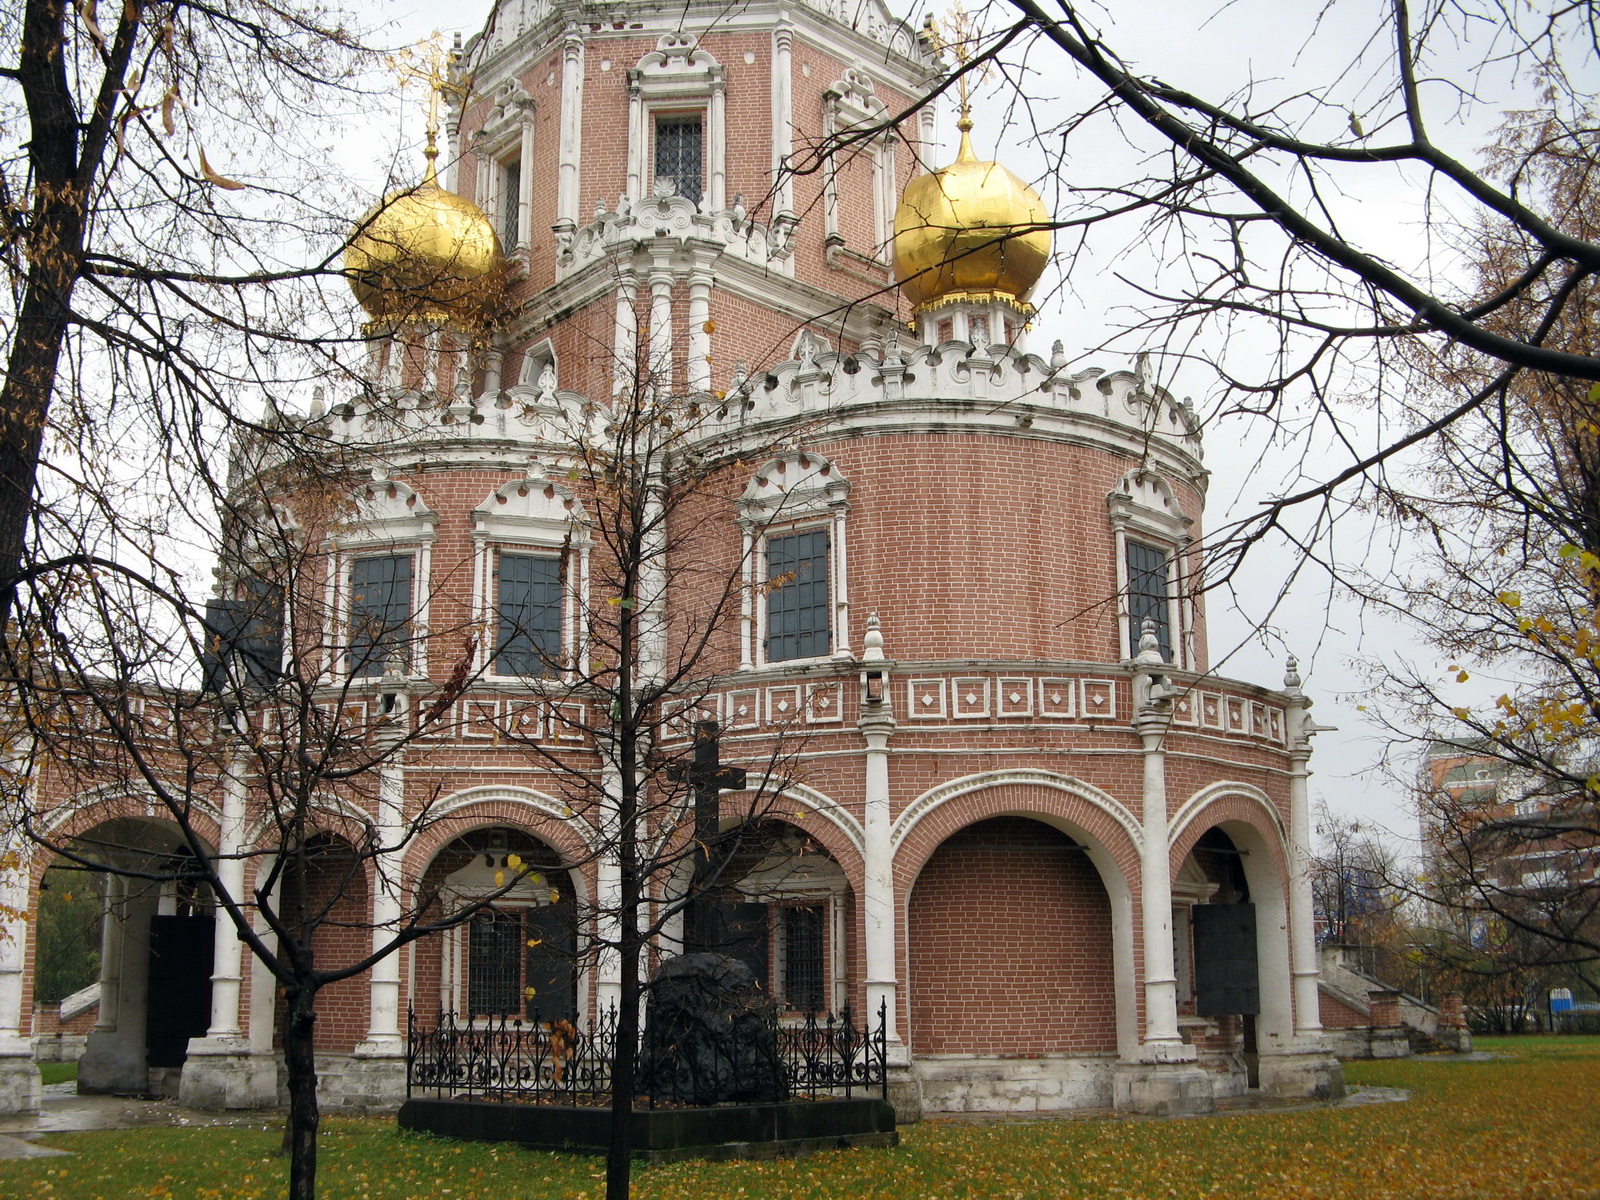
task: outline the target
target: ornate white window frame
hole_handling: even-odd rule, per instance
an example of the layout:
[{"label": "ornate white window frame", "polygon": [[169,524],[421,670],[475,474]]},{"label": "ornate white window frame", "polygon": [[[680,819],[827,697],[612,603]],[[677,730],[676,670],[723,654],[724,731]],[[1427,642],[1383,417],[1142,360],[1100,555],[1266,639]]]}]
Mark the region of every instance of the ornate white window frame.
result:
[{"label": "ornate white window frame", "polygon": [[848,927],[845,900],[849,890],[848,880],[841,866],[831,856],[811,855],[800,856],[774,855],[762,861],[734,885],[734,890],[749,901],[766,905],[768,910],[769,963],[773,996],[787,1000],[782,987],[787,965],[782,910],[786,908],[819,905],[824,909],[824,998],[834,1012],[840,1011],[848,997]]},{"label": "ornate white window frame", "polygon": [[[470,951],[468,922],[453,925],[441,944],[439,1001],[443,1010],[455,1013],[462,1025],[493,1025],[499,1018],[492,1016],[476,1017],[470,1011],[468,989],[470,969]],[[475,853],[471,862],[448,875],[443,882],[442,892],[451,914],[498,890],[495,873],[509,871],[504,859],[509,852],[503,847],[491,847],[488,851]],[[515,882],[492,906],[498,911],[523,910],[548,906],[550,890],[548,883],[536,884],[525,878]],[[584,992],[581,976],[575,966],[574,998],[581,1018],[584,1005]],[[491,868],[484,860],[486,854],[498,857],[500,862]]]},{"label": "ornate white window frame", "polygon": [[[888,266],[886,248],[892,235],[892,222],[898,199],[894,151],[894,128],[886,127],[847,153],[867,155],[872,171],[872,223],[874,244],[867,248],[848,246],[840,226],[839,154],[828,157],[823,184],[825,227],[825,244],[830,265],[840,266],[842,258],[853,260],[854,264],[884,269]],[[886,122],[887,106],[875,96],[873,80],[863,65],[850,66],[823,94],[823,131],[825,141]]]},{"label": "ornate white window frame", "polygon": [[1193,520],[1181,512],[1169,481],[1159,474],[1143,467],[1127,472],[1106,498],[1114,545],[1119,654],[1128,658],[1131,642],[1127,548],[1129,540],[1156,547],[1167,554],[1167,598],[1175,668],[1197,670],[1194,640],[1194,610],[1183,584],[1188,574],[1184,561],[1192,541]]},{"label": "ornate white window frame", "polygon": [[701,207],[711,213],[726,209],[726,104],[724,67],[708,52],[700,48],[695,35],[669,32],[658,39],[656,49],[644,55],[629,73],[629,134],[627,194],[635,204],[654,193],[655,179],[647,176],[653,169],[656,115],[703,113],[703,143],[706,178]]},{"label": "ornate white window frame", "polygon": [[[766,665],[766,606],[762,586],[766,578],[768,538],[819,528],[829,530],[830,654],[821,658],[850,659],[846,522],[850,485],[830,460],[814,452],[795,450],[773,458],[755,473],[735,506],[743,535],[743,590],[741,602],[741,670]],[[793,659],[784,664],[813,662],[818,659]]]},{"label": "ornate white window frame", "polygon": [[[411,554],[414,558],[411,585],[411,647],[406,673],[412,681],[423,682],[428,673],[431,595],[431,556],[438,520],[419,493],[401,481],[390,479],[383,468],[374,468],[371,481],[356,489],[353,495],[357,513],[347,528],[330,535],[330,568],[324,589],[331,634],[325,670],[331,677],[348,678],[346,635],[352,562],[366,556]],[[382,677],[376,675],[351,681],[376,686]]]},{"label": "ornate white window frame", "polygon": [[498,639],[497,597],[495,593],[495,555],[502,550],[527,551],[561,557],[565,583],[562,599],[561,644],[565,668],[562,676],[569,678],[588,653],[588,632],[584,603],[589,591],[591,540],[585,508],[570,490],[548,479],[542,466],[535,461],[522,479],[514,480],[495,490],[472,511],[474,566],[473,612],[476,626],[484,632],[479,641],[476,666],[487,678],[532,681],[526,676],[497,674],[495,667],[495,644]]},{"label": "ornate white window frame", "polygon": [[496,89],[493,106],[472,139],[472,148],[478,159],[477,195],[498,236],[503,236],[505,229],[502,178],[506,167],[513,162],[518,164],[520,172],[515,245],[504,245],[502,249],[508,257],[525,256],[531,244],[531,210],[536,103],[517,80],[509,80]]}]

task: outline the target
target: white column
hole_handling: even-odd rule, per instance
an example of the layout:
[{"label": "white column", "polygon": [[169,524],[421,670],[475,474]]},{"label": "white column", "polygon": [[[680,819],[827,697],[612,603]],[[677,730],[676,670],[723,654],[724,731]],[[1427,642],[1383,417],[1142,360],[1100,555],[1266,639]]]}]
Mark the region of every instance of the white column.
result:
[{"label": "white column", "polygon": [[635,347],[637,338],[635,303],[636,297],[636,283],[632,270],[626,267],[618,267],[617,308],[614,334],[615,356],[615,381],[612,392],[618,396],[631,394],[639,369]]},{"label": "white column", "polygon": [[[563,37],[562,50],[563,55],[557,205],[558,223],[577,225],[581,200],[579,192],[580,186],[584,48],[580,29],[576,25],[568,27]],[[528,197],[530,193],[529,183],[525,180],[523,196]]]},{"label": "white column", "polygon": [[776,188],[773,206],[774,214],[793,212],[792,180],[785,171],[792,148],[792,56],[793,30],[786,11],[779,14],[780,24],[773,34],[774,49],[771,86],[772,106],[772,166]]},{"label": "white column", "polygon": [[[214,937],[211,1016],[206,1038],[231,1038],[240,1036],[241,953],[243,948],[231,919],[219,903],[214,919]],[[240,854],[243,842],[246,798],[244,757],[236,751],[230,754],[224,771],[220,831],[216,869],[223,893],[236,903],[243,905],[244,864]]]},{"label": "white column", "polygon": [[720,212],[726,209],[726,117],[725,85],[720,77],[713,81],[708,114],[708,138],[710,154],[710,172],[709,211]]},{"label": "white column", "polygon": [[753,668],[755,612],[755,538],[747,526],[742,529],[742,563],[741,567],[742,585],[740,599],[740,669]]},{"label": "white column", "polygon": [[896,727],[890,703],[886,700],[864,705],[858,725],[866,741],[863,911],[867,1009],[863,1022],[868,1027],[876,1020],[880,1006],[886,1005],[888,1037],[897,1038],[897,970],[895,944],[896,900],[893,873],[893,854],[890,839],[890,798],[888,742]]},{"label": "white column", "polygon": [[621,993],[620,957],[617,949],[621,936],[620,898],[621,894],[620,868],[615,855],[617,827],[616,812],[621,790],[620,777],[613,766],[608,765],[603,771],[604,811],[601,817],[601,835],[606,849],[598,858],[595,902],[596,938],[601,948],[596,961],[596,1017],[620,1005]]},{"label": "white column", "polygon": [[674,332],[672,325],[672,293],[674,278],[665,261],[657,262],[649,277],[651,291],[649,344],[648,383],[659,394],[670,393],[672,389]]},{"label": "white column", "polygon": [[127,884],[123,877],[109,874],[104,877],[104,892],[102,905],[99,1008],[94,1031],[98,1033],[116,1033],[119,1024],[123,938],[122,905]]},{"label": "white column", "polygon": [[1310,736],[1315,729],[1309,714],[1310,700],[1302,692],[1294,658],[1289,660],[1284,689],[1290,703],[1285,714],[1290,763],[1289,923],[1295,1035],[1297,1039],[1320,1039],[1319,965],[1315,939],[1311,860],[1311,828],[1308,792]]},{"label": "white column", "polygon": [[645,114],[640,83],[637,70],[630,72],[629,101],[627,196],[634,204],[653,189],[643,184],[642,176],[647,155],[645,145]]},{"label": "white column", "polygon": [[834,571],[833,592],[834,598],[833,657],[847,660],[853,657],[849,643],[848,567],[846,544],[846,511],[841,507],[834,510],[832,522],[831,537]]},{"label": "white column", "polygon": [[[372,949],[378,951],[391,939],[398,926],[402,910],[400,891],[401,828],[404,788],[404,768],[396,756],[380,765],[375,835],[382,850],[374,860],[374,894],[372,906]],[[365,1041],[369,1046],[399,1049],[401,1042],[399,1023],[401,957],[396,951],[381,959],[370,969],[369,1030]]]},{"label": "white column", "polygon": [[11,862],[0,871],[0,904],[15,915],[0,920],[0,1053],[8,1044],[21,1041],[23,1026],[23,978],[30,930],[28,921],[30,865],[28,856],[18,847]]},{"label": "white column", "polygon": [[1163,742],[1169,715],[1152,707],[1145,707],[1135,715],[1135,724],[1143,745],[1143,843],[1141,861],[1141,898],[1144,960],[1145,1046],[1182,1046],[1177,1021],[1176,982],[1169,861],[1170,854]]},{"label": "white column", "polygon": [[689,324],[687,378],[689,389],[696,391],[709,391],[711,386],[711,335],[705,328],[710,319],[710,297],[713,279],[709,260],[702,262],[697,260],[689,279],[688,320]]}]

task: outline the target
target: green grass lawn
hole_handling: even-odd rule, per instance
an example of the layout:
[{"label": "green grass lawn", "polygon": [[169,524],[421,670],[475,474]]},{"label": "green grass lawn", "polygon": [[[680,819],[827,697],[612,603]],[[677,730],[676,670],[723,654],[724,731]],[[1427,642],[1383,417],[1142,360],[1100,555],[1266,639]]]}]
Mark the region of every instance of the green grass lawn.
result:
[{"label": "green grass lawn", "polygon": [[43,1084],[48,1085],[72,1081],[77,1078],[77,1062],[46,1062],[39,1064]]},{"label": "green grass lawn", "polygon": [[[1100,1120],[1019,1122],[981,1126],[930,1121],[906,1130],[899,1149],[840,1152],[775,1163],[677,1164],[637,1169],[636,1200],[834,1200],[921,1200],[925,1198],[1146,1197],[1291,1197],[1309,1200],[1600,1200],[1600,1038],[1482,1039],[1479,1047],[1504,1057],[1481,1063],[1429,1059],[1348,1065],[1351,1083],[1411,1089],[1410,1102],[1294,1113],[1258,1113],[1185,1121]],[[73,1158],[0,1162],[0,1197],[90,1200],[275,1198],[282,1195],[285,1163],[274,1155],[277,1133],[236,1129],[166,1129],[50,1135],[42,1143],[76,1152]],[[323,1141],[321,1195],[328,1200],[592,1200],[602,1192],[600,1160],[401,1135],[385,1120],[329,1119]]]}]

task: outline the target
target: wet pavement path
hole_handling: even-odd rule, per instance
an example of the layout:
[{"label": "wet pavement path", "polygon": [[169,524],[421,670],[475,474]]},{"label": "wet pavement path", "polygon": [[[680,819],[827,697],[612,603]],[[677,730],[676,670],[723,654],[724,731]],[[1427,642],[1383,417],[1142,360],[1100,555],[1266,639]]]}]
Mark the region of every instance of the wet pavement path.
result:
[{"label": "wet pavement path", "polygon": [[276,1113],[259,1111],[214,1113],[186,1109],[169,1100],[109,1095],[77,1095],[75,1082],[44,1086],[39,1114],[0,1117],[0,1159],[58,1156],[71,1152],[34,1145],[30,1139],[40,1134],[105,1130],[132,1129],[144,1127],[231,1126],[266,1128],[279,1124]]}]

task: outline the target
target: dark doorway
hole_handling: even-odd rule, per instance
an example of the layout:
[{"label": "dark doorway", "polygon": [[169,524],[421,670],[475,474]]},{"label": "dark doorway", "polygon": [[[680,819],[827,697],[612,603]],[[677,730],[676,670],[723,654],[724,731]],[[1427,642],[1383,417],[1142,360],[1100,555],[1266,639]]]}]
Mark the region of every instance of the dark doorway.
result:
[{"label": "dark doorway", "polygon": [[147,1064],[150,1068],[181,1067],[186,1060],[189,1038],[205,1036],[211,1017],[211,980],[214,950],[214,919],[210,916],[155,916],[151,918],[150,929],[146,1032]]}]

